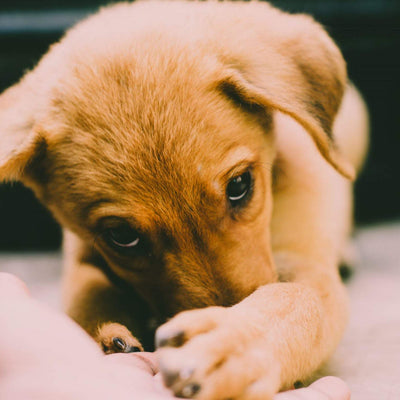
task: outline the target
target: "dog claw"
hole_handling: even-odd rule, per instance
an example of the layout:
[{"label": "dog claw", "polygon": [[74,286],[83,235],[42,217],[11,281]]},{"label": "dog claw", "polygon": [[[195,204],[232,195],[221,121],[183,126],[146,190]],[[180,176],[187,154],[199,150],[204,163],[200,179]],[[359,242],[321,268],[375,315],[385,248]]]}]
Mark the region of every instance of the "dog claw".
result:
[{"label": "dog claw", "polygon": [[181,392],[181,396],[184,398],[189,398],[193,397],[196,393],[198,393],[201,387],[199,384],[195,383],[191,383],[185,386],[184,386]]},{"label": "dog claw", "polygon": [[112,341],[114,347],[114,351],[115,349],[117,353],[118,352],[127,353],[138,352],[142,351],[140,347],[136,346],[131,346],[127,344],[124,340],[119,337],[114,337],[113,336]]},{"label": "dog claw", "polygon": [[129,346],[129,349],[125,352],[128,353],[136,352],[140,352],[142,351],[139,347],[135,346]]},{"label": "dog claw", "polygon": [[168,371],[162,374],[164,383],[167,387],[171,387],[177,380],[180,376],[179,372],[175,371]]},{"label": "dog claw", "polygon": [[157,348],[166,347],[180,347],[184,342],[185,338],[185,334],[183,331],[179,331],[172,334],[162,335],[157,332],[156,337],[156,346]]},{"label": "dog claw", "polygon": [[127,347],[126,342],[122,339],[118,337],[113,337],[112,339],[113,345],[114,345],[116,349],[120,350],[121,352],[125,352]]},{"label": "dog claw", "polygon": [[[186,367],[182,369],[168,368],[164,365],[162,360],[160,360],[159,367],[162,374],[162,378],[165,385],[166,386],[174,390],[185,394],[186,393],[188,397],[190,397],[189,392],[193,390],[193,393],[197,392],[199,389],[197,384],[187,383],[188,379],[190,379],[195,372],[195,368],[191,367]],[[184,387],[184,392],[176,388],[178,387]]]}]

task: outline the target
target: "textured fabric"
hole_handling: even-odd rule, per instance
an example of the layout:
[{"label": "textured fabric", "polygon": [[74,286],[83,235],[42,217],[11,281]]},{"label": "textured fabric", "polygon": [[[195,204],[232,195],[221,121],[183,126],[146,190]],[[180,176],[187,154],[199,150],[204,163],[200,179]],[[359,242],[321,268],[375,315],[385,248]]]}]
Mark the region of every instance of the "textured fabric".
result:
[{"label": "textured fabric", "polygon": [[354,276],[348,284],[351,298],[351,318],[346,334],[334,356],[327,366],[322,370],[321,374],[332,374],[343,378],[350,386],[352,393],[352,400],[400,400],[400,224],[394,224],[364,229],[359,231],[356,238],[357,247],[360,253],[360,262],[356,269]]},{"label": "textured fabric", "polygon": [[[356,243],[360,256],[360,260],[353,277],[348,284],[351,301],[351,318],[345,337],[331,360],[318,374],[323,375],[331,374],[343,378],[351,388],[353,400],[400,400],[400,224],[394,224],[360,229],[356,236]],[[55,307],[60,308],[60,293],[61,255],[52,253],[48,254],[0,254],[0,271],[12,272],[25,281],[35,297]]]}]

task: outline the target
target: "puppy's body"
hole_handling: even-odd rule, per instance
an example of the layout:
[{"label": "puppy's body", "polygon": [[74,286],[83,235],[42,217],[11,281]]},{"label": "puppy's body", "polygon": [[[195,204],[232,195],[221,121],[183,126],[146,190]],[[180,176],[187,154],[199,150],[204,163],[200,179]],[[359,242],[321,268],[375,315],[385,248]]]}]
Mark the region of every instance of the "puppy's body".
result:
[{"label": "puppy's body", "polygon": [[[336,269],[351,230],[351,183],[337,172],[350,176],[352,170],[336,149],[358,170],[365,152],[367,126],[366,111],[354,87],[346,86],[345,65],[337,48],[318,24],[305,16],[290,16],[263,3],[128,3],[107,9],[77,26],[43,58],[39,66],[0,98],[2,146],[0,157],[0,175],[6,179],[19,179],[32,188],[65,227],[65,297],[69,313],[102,344],[106,351],[128,350],[141,345],[124,326],[143,342],[148,315],[164,320],[185,309],[204,308],[179,314],[157,331],[164,381],[178,394],[191,397],[200,383],[199,398],[263,398],[309,375],[334,349],[346,322],[346,297]],[[228,198],[230,184],[238,185],[245,178],[251,180],[240,202]],[[131,233],[131,247],[115,245],[115,237],[125,239]],[[126,347],[115,349],[114,337],[124,338]]]}]

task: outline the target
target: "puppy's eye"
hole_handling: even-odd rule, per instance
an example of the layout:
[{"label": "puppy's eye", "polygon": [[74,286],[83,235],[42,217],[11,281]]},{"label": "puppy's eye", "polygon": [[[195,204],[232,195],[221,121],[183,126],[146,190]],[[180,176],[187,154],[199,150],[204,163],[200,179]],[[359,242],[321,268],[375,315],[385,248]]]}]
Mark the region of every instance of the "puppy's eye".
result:
[{"label": "puppy's eye", "polygon": [[252,189],[252,176],[250,171],[247,171],[242,174],[233,178],[228,182],[226,193],[231,206],[236,207],[244,204],[250,193]]},{"label": "puppy's eye", "polygon": [[121,225],[121,226],[113,228],[108,229],[106,233],[108,242],[115,247],[126,249],[134,248],[139,245],[140,241],[140,237],[138,233],[128,225]]}]

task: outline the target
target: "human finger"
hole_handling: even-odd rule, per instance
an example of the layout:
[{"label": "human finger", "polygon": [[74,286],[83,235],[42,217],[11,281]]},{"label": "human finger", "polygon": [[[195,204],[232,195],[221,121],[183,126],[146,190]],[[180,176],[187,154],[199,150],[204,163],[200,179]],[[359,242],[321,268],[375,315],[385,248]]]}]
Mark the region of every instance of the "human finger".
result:
[{"label": "human finger", "polygon": [[2,272],[0,272],[0,295],[3,299],[4,297],[8,298],[11,296],[24,296],[29,295],[29,291],[25,283],[13,274]]},{"label": "human finger", "polygon": [[274,400],[350,400],[350,391],[345,382],[336,377],[329,376],[319,379],[308,387],[279,393],[274,396]]},{"label": "human finger", "polygon": [[109,363],[116,365],[123,365],[129,368],[135,369],[139,369],[148,373],[154,376],[158,371],[156,360],[154,353],[146,352],[139,352],[135,353],[116,353],[105,356],[105,360]]}]

